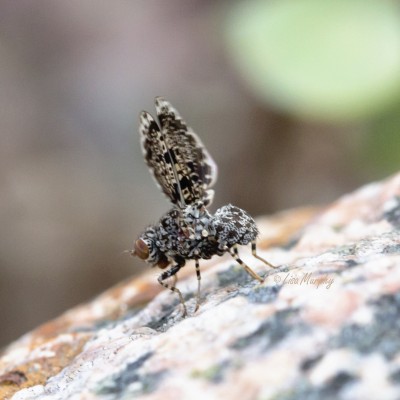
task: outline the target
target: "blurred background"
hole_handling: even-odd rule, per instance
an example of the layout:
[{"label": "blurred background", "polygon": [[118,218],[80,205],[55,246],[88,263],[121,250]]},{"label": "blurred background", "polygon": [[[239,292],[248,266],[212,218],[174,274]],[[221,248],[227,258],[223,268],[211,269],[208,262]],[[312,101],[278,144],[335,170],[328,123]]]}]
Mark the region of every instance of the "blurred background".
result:
[{"label": "blurred background", "polygon": [[222,1],[188,0],[112,1],[76,0],[60,2],[19,0],[0,3],[0,346],[74,305],[90,298],[123,279],[143,271],[145,264],[120,253],[132,247],[133,240],[147,224],[155,222],[170,205],[157,189],[142,159],[137,132],[138,114],[143,108],[154,114],[153,98],[158,95],[165,96],[200,136],[220,168],[213,210],[229,201],[257,216],[300,205],[327,203],[369,181],[383,178],[400,169],[400,23],[399,2],[383,0],[278,0]]}]

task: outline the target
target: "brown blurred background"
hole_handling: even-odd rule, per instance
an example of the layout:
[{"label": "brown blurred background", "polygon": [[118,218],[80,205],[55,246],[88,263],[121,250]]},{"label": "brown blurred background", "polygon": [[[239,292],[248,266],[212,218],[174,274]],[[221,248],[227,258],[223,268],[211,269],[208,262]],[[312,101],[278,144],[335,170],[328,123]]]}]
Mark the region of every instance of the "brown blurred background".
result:
[{"label": "brown blurred background", "polygon": [[105,2],[91,0],[58,2],[18,0],[0,2],[0,304],[0,346],[74,305],[88,299],[124,278],[140,273],[146,266],[140,261],[121,254],[146,225],[156,221],[170,205],[157,189],[142,159],[137,132],[138,114],[143,108],[154,114],[153,98],[158,95],[165,96],[200,136],[219,166],[219,176],[213,210],[230,201],[257,216],[300,205],[328,202],[370,180],[382,178],[399,169],[400,129],[399,85],[400,77],[399,15],[396,2],[348,0],[336,2],[334,10],[319,7],[317,0],[247,1],[162,0]]}]

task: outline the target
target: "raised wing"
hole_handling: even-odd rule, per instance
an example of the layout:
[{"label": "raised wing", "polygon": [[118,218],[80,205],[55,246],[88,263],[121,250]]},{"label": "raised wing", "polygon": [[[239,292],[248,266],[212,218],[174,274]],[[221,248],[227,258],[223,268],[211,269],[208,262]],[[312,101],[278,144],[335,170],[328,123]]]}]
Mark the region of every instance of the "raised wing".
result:
[{"label": "raised wing", "polygon": [[157,124],[148,112],[141,112],[139,130],[141,137],[142,150],[147,164],[164,193],[169,197],[172,202],[182,208],[200,200],[206,205],[210,204],[213,198],[214,191],[208,188],[215,183],[217,175],[217,168],[215,163],[196,134],[187,126],[178,113],[167,101],[158,96],[155,100],[157,114],[161,128]]},{"label": "raised wing", "polygon": [[181,197],[175,170],[166,144],[165,138],[156,122],[150,114],[144,111],[140,115],[139,132],[141,139],[141,145],[145,160],[151,171],[156,181],[163,192],[175,204],[179,204]]}]

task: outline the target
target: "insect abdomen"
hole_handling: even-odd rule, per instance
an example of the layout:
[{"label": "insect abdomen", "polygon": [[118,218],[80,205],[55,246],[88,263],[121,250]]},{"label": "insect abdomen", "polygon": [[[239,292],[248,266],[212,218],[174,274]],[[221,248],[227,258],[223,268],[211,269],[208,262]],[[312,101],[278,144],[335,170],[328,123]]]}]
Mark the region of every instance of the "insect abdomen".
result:
[{"label": "insect abdomen", "polygon": [[256,239],[258,232],[255,222],[252,217],[243,210],[233,205],[228,205],[218,209],[214,216],[213,224],[216,234],[216,238],[220,245],[220,247],[224,246],[231,247],[236,244],[245,245]]}]

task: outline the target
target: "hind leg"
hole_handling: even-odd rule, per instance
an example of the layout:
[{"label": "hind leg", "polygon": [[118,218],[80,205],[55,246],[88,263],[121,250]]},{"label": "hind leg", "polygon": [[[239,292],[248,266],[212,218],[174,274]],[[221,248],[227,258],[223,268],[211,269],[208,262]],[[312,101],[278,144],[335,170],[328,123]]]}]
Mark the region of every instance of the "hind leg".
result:
[{"label": "hind leg", "polygon": [[[187,313],[186,307],[184,301],[181,291],[177,288],[175,286],[177,279],[176,273],[177,275],[177,273],[181,268],[183,266],[178,264],[173,266],[168,270],[162,273],[158,278],[158,282],[164,287],[178,294],[183,310],[183,317],[186,317]],[[170,286],[167,282],[163,282],[167,279],[171,277],[173,277],[174,281],[172,286]]]},{"label": "hind leg", "polygon": [[176,287],[177,281],[178,281],[178,277],[176,273],[172,278],[173,280],[172,286],[175,287]]},{"label": "hind leg", "polygon": [[251,246],[252,254],[253,256],[261,261],[267,265],[272,268],[277,268],[279,267],[275,266],[267,261],[263,258],[257,255],[256,250],[256,243],[254,240],[252,243],[251,241]]},{"label": "hind leg", "polygon": [[198,284],[196,299],[196,303],[195,312],[199,309],[200,303],[200,286],[201,278],[199,264],[199,262],[196,258],[195,263],[196,272]]},{"label": "hind leg", "polygon": [[226,249],[230,254],[245,270],[245,271],[255,279],[262,283],[264,280],[255,272],[241,260],[238,254],[237,246],[233,246],[232,250],[226,247]]}]

